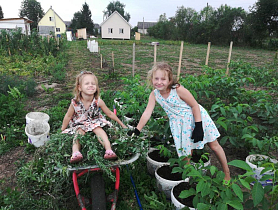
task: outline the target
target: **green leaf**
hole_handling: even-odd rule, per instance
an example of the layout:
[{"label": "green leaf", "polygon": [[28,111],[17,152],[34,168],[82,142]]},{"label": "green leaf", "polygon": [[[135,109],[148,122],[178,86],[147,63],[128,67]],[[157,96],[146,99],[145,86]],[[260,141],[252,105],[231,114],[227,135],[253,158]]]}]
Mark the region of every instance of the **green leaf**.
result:
[{"label": "green leaf", "polygon": [[219,121],[220,117],[217,121],[218,124],[221,125],[227,132],[227,124],[224,122],[220,120]]},{"label": "green leaf", "polygon": [[190,190],[184,190],[180,193],[179,197],[182,198],[186,198],[196,194],[196,191],[192,188],[188,189]]},{"label": "green leaf", "polygon": [[202,191],[203,190],[205,185],[204,180],[202,180],[197,184],[196,189],[197,194],[198,193]]},{"label": "green leaf", "polygon": [[255,182],[255,183],[251,192],[252,192],[252,194],[254,206],[257,206],[262,200],[264,196],[264,191],[262,186],[259,182]]},{"label": "green leaf", "polygon": [[242,203],[238,202],[240,201],[234,200],[232,201],[227,201],[228,206],[229,205],[235,209],[239,210],[243,210],[243,206]]},{"label": "green leaf", "polygon": [[211,175],[215,175],[214,174],[217,170],[218,169],[214,166],[212,166],[211,165],[210,170]]},{"label": "green leaf", "polygon": [[247,171],[252,171],[252,169],[245,161],[239,160],[234,160],[230,162],[227,164],[233,166],[246,170]]},{"label": "green leaf", "polygon": [[209,210],[210,208],[211,207],[207,204],[202,203],[198,203],[197,205],[197,209],[200,210]]},{"label": "green leaf", "polygon": [[240,178],[239,180],[244,187],[250,190],[251,190],[250,184],[243,179]]},{"label": "green leaf", "polygon": [[238,196],[241,201],[243,202],[243,193],[241,189],[238,185],[233,183],[232,186],[232,188],[237,196]]}]

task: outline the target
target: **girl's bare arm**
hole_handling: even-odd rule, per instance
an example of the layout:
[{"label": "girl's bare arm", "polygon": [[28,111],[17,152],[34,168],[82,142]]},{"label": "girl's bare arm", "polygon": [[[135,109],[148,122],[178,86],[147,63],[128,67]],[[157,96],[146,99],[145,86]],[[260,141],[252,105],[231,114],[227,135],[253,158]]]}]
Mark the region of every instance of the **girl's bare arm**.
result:
[{"label": "girl's bare arm", "polygon": [[152,113],[155,106],[155,100],[154,91],[152,91],[149,97],[148,103],[146,108],[140,119],[139,124],[138,122],[137,128],[140,132],[142,129],[148,121],[151,116]]},{"label": "girl's bare arm", "polygon": [[67,112],[64,117],[61,130],[64,131],[67,127],[70,121],[71,120],[74,113],[74,109],[72,104],[71,103],[67,111]]},{"label": "girl's bare arm", "polygon": [[176,89],[178,94],[180,98],[188,104],[192,109],[193,114],[194,116],[195,122],[199,122],[202,121],[201,116],[200,109],[199,105],[191,93],[185,88],[181,86]]},{"label": "girl's bare arm", "polygon": [[122,127],[124,128],[128,128],[127,127],[114,113],[115,112],[113,112],[106,106],[105,102],[101,99],[100,98],[98,104],[99,106],[106,115],[106,116],[115,121]]}]

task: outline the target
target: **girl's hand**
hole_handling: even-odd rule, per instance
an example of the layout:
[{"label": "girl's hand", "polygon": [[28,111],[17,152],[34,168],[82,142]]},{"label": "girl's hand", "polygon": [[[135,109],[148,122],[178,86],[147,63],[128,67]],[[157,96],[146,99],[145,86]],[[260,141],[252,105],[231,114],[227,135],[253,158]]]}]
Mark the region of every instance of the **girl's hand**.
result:
[{"label": "girl's hand", "polygon": [[202,126],[202,121],[198,122],[195,122],[195,127],[192,133],[192,135],[191,139],[194,139],[194,143],[196,143],[200,141],[203,141],[204,134]]}]

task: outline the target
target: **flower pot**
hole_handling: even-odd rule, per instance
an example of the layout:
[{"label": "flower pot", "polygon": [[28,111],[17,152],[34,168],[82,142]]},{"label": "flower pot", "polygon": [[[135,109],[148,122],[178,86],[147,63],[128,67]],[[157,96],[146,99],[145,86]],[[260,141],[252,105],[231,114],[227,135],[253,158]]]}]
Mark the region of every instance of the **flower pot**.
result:
[{"label": "flower pot", "polygon": [[186,181],[182,181],[173,187],[171,191],[171,201],[176,208],[174,209],[179,210],[180,210],[186,207],[187,207],[191,210],[196,210],[193,206],[192,199],[193,201],[194,196],[190,196],[190,197],[184,199],[180,198],[179,197],[180,193],[184,190],[188,190],[193,187],[197,187],[196,186],[192,186]]},{"label": "flower pot", "polygon": [[[200,159],[203,161],[204,165],[204,167],[210,166],[211,164],[210,157],[208,156],[207,155],[208,159],[208,160],[205,158],[200,157],[203,155],[198,155],[196,154],[195,156],[194,152],[191,160],[191,164],[193,165],[197,165],[195,164],[199,163]],[[208,170],[204,169],[202,170],[203,174],[206,174],[206,171]]]},{"label": "flower pot", "polygon": [[[273,183],[271,179],[263,181],[260,181],[261,178],[265,175],[270,175],[274,176],[274,172],[270,171],[268,171],[263,174],[261,174],[261,173],[264,168],[265,167],[259,167],[256,165],[252,163],[256,158],[259,158],[261,160],[269,158],[268,156],[264,155],[257,154],[253,154],[246,157],[246,163],[251,167],[255,174],[251,176],[253,176],[256,180],[257,178],[258,182],[262,184],[262,186],[273,185]],[[274,159],[270,159],[271,162],[276,164],[278,161]]]},{"label": "flower pot", "polygon": [[171,166],[167,164],[168,165],[162,165],[158,167],[155,171],[155,175],[156,179],[157,187],[160,192],[164,192],[166,196],[166,198],[170,199],[171,197],[171,191],[174,186],[183,181],[189,181],[189,177],[184,180],[182,178],[182,173],[172,173],[172,169],[176,166]]},{"label": "flower pot", "polygon": [[147,158],[146,156],[147,162],[147,167],[149,174],[153,175],[154,177],[156,168],[162,165],[171,164],[168,162],[169,158],[166,158],[159,155],[159,150],[154,148],[150,148],[149,152],[147,154]]}]

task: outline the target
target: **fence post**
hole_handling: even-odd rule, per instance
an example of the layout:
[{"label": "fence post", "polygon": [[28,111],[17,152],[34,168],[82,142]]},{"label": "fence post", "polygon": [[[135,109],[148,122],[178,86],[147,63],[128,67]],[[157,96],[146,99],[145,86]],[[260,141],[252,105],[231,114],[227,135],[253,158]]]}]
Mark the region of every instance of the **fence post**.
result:
[{"label": "fence post", "polygon": [[157,48],[157,44],[155,42],[154,47],[154,66],[156,64],[156,60]]},{"label": "fence post", "polygon": [[229,74],[229,66],[231,57],[232,49],[233,42],[231,40],[230,45],[229,53],[227,66],[226,75],[227,77]]},{"label": "fence post", "polygon": [[134,78],[135,64],[135,43],[133,43],[133,60],[132,71],[132,75]]},{"label": "fence post", "polygon": [[101,70],[102,68],[102,54],[100,54],[101,60]]},{"label": "fence post", "polygon": [[181,40],[180,54],[179,59],[179,63],[177,75],[177,81],[179,81],[180,72],[181,68],[181,65],[182,55],[184,42],[182,41]]},{"label": "fence post", "polygon": [[112,50],[112,63],[114,69],[114,54]]},{"label": "fence post", "polygon": [[208,45],[207,52],[205,65],[206,65],[207,67],[209,58],[210,50],[211,42],[208,42]]}]

